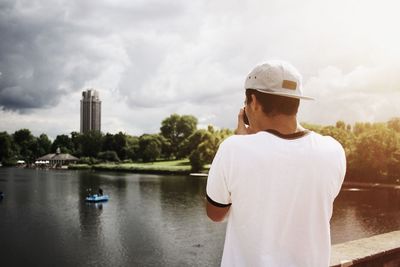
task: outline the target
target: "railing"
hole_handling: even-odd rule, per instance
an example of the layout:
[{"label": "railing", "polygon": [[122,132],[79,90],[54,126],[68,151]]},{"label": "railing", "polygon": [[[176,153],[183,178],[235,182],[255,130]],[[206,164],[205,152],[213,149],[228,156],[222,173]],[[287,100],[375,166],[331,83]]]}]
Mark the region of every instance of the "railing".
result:
[{"label": "railing", "polygon": [[400,267],[400,231],[391,232],[361,239],[338,244],[332,246],[331,261],[330,266],[333,267],[361,266],[366,267]]}]

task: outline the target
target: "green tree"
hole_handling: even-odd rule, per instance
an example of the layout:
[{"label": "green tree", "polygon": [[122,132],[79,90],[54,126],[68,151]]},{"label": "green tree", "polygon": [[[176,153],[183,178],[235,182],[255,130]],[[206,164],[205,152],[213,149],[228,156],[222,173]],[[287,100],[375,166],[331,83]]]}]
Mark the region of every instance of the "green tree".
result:
[{"label": "green tree", "polygon": [[38,151],[38,155],[39,157],[49,153],[51,152],[51,147],[52,143],[46,134],[42,133],[37,139]]},{"label": "green tree", "polygon": [[119,162],[120,160],[116,152],[114,151],[106,151],[102,152],[99,152],[97,157],[100,159],[107,161],[115,162]]},{"label": "green tree", "polygon": [[337,140],[344,148],[347,154],[348,152],[349,154],[353,140],[353,133],[349,132],[346,128],[346,126],[343,122],[343,124],[340,124],[335,127],[331,126],[327,126],[323,127],[320,131],[321,134],[324,135],[330,136]]},{"label": "green tree", "polygon": [[181,148],[178,152],[178,157],[182,158],[185,155],[190,155],[202,142],[208,138],[207,134],[208,135],[210,135],[210,132],[206,129],[198,129],[181,144]]},{"label": "green tree", "polygon": [[[170,146],[165,151],[167,157],[178,157],[178,153],[180,147],[184,140],[188,138],[197,128],[197,118],[191,115],[185,115],[181,116],[177,114],[172,114],[171,116],[163,120],[160,130],[163,137],[169,142]],[[186,156],[179,154],[180,158]]]},{"label": "green tree", "polygon": [[72,153],[70,154],[76,155],[74,156],[80,157],[82,153],[81,142],[81,140],[82,134],[75,131],[74,131],[70,133],[71,137],[72,147]]},{"label": "green tree", "polygon": [[13,139],[15,143],[18,150],[18,156],[27,162],[31,162],[35,160],[36,150],[35,138],[28,129],[21,129],[16,131],[15,131],[13,135]]},{"label": "green tree", "polygon": [[11,161],[15,161],[15,154],[13,150],[13,141],[11,136],[6,132],[0,132],[0,162],[5,163],[7,163]]},{"label": "green tree", "polygon": [[128,149],[127,140],[127,135],[121,132],[120,132],[114,135],[114,150],[117,154],[120,159],[126,159],[127,157],[127,147]]},{"label": "green tree", "polygon": [[386,127],[385,125],[376,124],[369,127],[368,130],[364,130],[356,139],[354,145],[354,150],[351,156],[348,160],[349,162],[349,170],[348,170],[352,177],[373,180],[381,179],[390,176],[396,175],[396,170],[399,162],[400,146],[400,135],[393,130]]},{"label": "green tree", "polygon": [[195,144],[197,143],[196,148],[192,151],[189,157],[193,172],[194,171],[199,171],[203,168],[205,164],[211,163],[217,151],[220,144],[224,139],[233,134],[231,130],[225,129],[219,130],[215,130],[212,126],[208,126],[207,131],[199,131],[193,134],[189,139]]},{"label": "green tree", "polygon": [[34,137],[31,133],[29,129],[22,129],[15,131],[13,135],[14,141],[19,145],[20,145],[27,142],[31,141],[35,138]]},{"label": "green tree", "polygon": [[148,162],[155,161],[161,156],[162,146],[162,141],[159,135],[157,134],[143,134],[143,135],[139,137],[139,153],[140,157],[143,161],[144,162]]},{"label": "green tree", "polygon": [[128,146],[127,139],[128,139],[127,135],[121,132],[118,133],[114,135],[109,133],[107,133],[103,138],[103,146],[102,150],[105,151],[109,150],[111,151],[115,151],[120,159],[125,159],[129,156],[127,156],[128,150]]},{"label": "green tree", "polygon": [[140,137],[127,135],[127,141],[126,158],[129,159],[133,160],[137,160],[140,158],[139,151],[139,138]]},{"label": "green tree", "polygon": [[57,135],[51,147],[51,151],[54,153],[56,152],[57,148],[60,148],[62,154],[63,153],[72,153],[74,145],[71,139],[68,135],[63,134],[61,135]]},{"label": "green tree", "polygon": [[89,157],[96,157],[101,150],[102,148],[102,142],[103,136],[101,132],[97,131],[90,131],[83,134],[82,134],[81,138],[81,142],[82,156]]},{"label": "green tree", "polygon": [[114,150],[115,145],[114,142],[114,135],[109,133],[106,133],[103,138],[103,142],[102,151]]}]

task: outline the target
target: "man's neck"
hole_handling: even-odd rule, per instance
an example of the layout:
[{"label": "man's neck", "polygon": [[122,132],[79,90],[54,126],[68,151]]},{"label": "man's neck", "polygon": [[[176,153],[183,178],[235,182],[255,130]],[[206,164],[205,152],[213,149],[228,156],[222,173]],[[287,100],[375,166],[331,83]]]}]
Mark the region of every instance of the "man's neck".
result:
[{"label": "man's neck", "polygon": [[304,129],[299,123],[298,125],[297,119],[295,115],[292,116],[282,115],[271,116],[265,116],[259,121],[255,124],[253,129],[255,133],[256,132],[263,131],[268,129],[275,130],[282,134],[292,134],[297,132],[304,131]]}]

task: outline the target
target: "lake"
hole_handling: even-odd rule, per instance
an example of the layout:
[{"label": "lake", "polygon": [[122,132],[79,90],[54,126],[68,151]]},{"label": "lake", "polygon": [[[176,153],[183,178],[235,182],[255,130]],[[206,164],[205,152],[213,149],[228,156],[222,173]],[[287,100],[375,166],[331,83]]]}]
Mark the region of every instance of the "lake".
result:
[{"label": "lake", "polygon": [[[81,171],[44,170],[9,168],[0,168],[0,191],[5,192],[5,198],[0,201],[0,266],[21,266],[25,265],[46,266],[218,266],[221,258],[225,231],[225,223],[212,223],[205,215],[204,204],[206,177],[198,177],[151,175],[124,173]],[[400,195],[393,190],[344,188],[335,202],[332,220],[332,243],[338,243],[400,229]],[[88,193],[97,191],[100,186],[110,197],[110,201],[102,204],[85,203],[85,197]]]}]

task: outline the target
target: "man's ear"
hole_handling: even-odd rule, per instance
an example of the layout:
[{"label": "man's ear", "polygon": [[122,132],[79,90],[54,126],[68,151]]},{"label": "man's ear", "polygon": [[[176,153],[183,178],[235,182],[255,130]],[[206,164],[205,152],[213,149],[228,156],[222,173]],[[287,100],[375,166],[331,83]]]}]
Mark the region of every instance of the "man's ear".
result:
[{"label": "man's ear", "polygon": [[257,96],[256,98],[255,94],[251,94],[252,102],[250,103],[252,107],[254,110],[258,110],[258,109],[262,108],[258,100],[257,101]]}]

